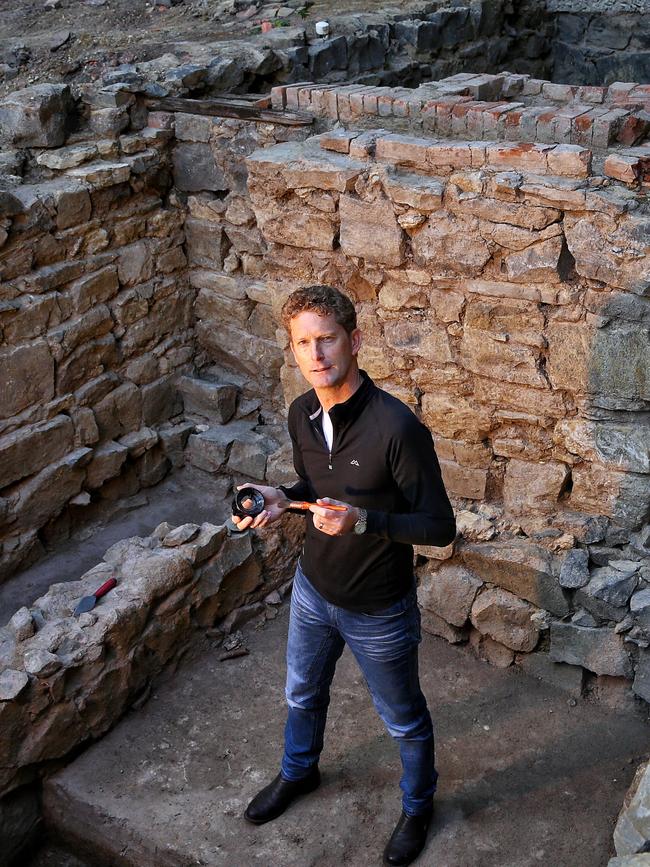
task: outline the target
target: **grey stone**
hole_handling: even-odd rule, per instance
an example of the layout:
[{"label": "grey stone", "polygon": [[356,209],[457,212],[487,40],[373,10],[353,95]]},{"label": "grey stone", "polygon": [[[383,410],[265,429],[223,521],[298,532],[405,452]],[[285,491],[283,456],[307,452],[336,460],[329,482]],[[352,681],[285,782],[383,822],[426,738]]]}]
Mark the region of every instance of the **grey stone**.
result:
[{"label": "grey stone", "polygon": [[647,702],[650,703],[650,651],[646,650],[640,650],[638,661],[636,668],[633,684],[633,691]]},{"label": "grey stone", "polygon": [[589,574],[588,563],[589,557],[587,552],[581,549],[574,549],[569,551],[563,561],[560,569],[559,582],[562,587],[572,589],[585,586],[589,581]]},{"label": "grey stone", "polygon": [[22,90],[13,92],[0,101],[0,144],[19,147],[58,147],[65,143],[73,102],[69,86],[60,84],[38,84]]},{"label": "grey stone", "polygon": [[0,673],[0,701],[10,701],[16,699],[23,691],[29,682],[28,676],[25,672],[12,669],[6,669]]},{"label": "grey stone", "polygon": [[630,610],[635,621],[646,630],[650,630],[650,588],[645,588],[633,594],[630,600]]},{"label": "grey stone", "polygon": [[59,459],[73,447],[73,425],[69,416],[59,415],[49,421],[24,428],[0,438],[0,488],[37,472],[47,465]]},{"label": "grey stone", "polygon": [[158,424],[167,420],[182,410],[182,403],[171,378],[165,377],[157,381],[143,386],[141,390],[142,394],[142,421],[149,426]]},{"label": "grey stone", "polygon": [[150,427],[143,427],[124,436],[119,439],[119,443],[128,449],[129,456],[133,458],[139,457],[158,442],[158,433]]},{"label": "grey stone", "polygon": [[607,567],[602,567],[593,571],[589,583],[586,587],[586,592],[595,597],[617,607],[622,607],[626,605],[637,585],[638,579],[635,574],[636,570],[629,574]]},{"label": "grey stone", "polygon": [[159,433],[159,438],[161,447],[166,456],[170,459],[173,467],[179,467],[184,465],[184,451],[189,435],[195,431],[195,425],[191,422],[187,421],[173,426],[161,429]]},{"label": "grey stone", "polygon": [[42,526],[51,518],[57,515],[68,501],[80,492],[85,476],[85,466],[91,459],[92,449],[80,448],[44,469],[36,475],[16,487],[16,502],[13,508],[16,518],[12,529],[20,531]]},{"label": "grey stone", "polygon": [[623,808],[620,812],[614,832],[614,844],[618,857],[631,856],[648,850],[650,843],[650,763],[646,762],[638,768],[633,781],[626,796]]},{"label": "grey stone", "polygon": [[550,657],[557,662],[564,662],[574,665],[580,665],[598,675],[632,677],[632,666],[622,638],[609,629],[580,627],[567,623],[552,623],[550,633]]},{"label": "grey stone", "polygon": [[[598,622],[609,621],[620,623],[625,617],[627,613],[627,609],[623,607],[614,605],[606,601],[599,596],[593,594],[590,590],[590,585],[586,585],[585,587],[577,589],[574,596],[574,604],[585,608]],[[594,587],[597,592],[601,589],[598,582]]]},{"label": "grey stone", "polygon": [[92,459],[88,467],[85,485],[92,490],[98,488],[106,481],[118,475],[129,453],[128,447],[120,443],[111,441],[103,444],[94,450]]},{"label": "grey stone", "polygon": [[219,383],[188,376],[181,376],[178,382],[178,388],[183,396],[185,411],[191,413],[195,413],[219,424],[225,424],[234,416],[235,412],[238,391],[236,387],[228,384]]},{"label": "grey stone", "polygon": [[31,637],[35,631],[35,627],[30,610],[27,607],[23,606],[13,615],[9,622],[8,626],[13,632],[17,641],[23,641]]},{"label": "grey stone", "polygon": [[462,560],[479,578],[504,588],[539,607],[559,616],[563,616],[569,613],[569,606],[556,577],[559,572],[558,561],[551,553],[540,547],[527,542],[503,542],[498,545],[468,545],[462,548],[460,554]]},{"label": "grey stone", "polygon": [[135,461],[134,465],[138,479],[142,487],[149,487],[154,485],[161,481],[169,471],[171,467],[171,462],[160,446],[155,446]]},{"label": "grey stone", "polygon": [[24,658],[25,671],[30,674],[40,678],[47,678],[61,667],[62,663],[57,655],[46,650],[40,649],[35,649],[26,651]]},{"label": "grey stone", "polygon": [[165,535],[162,541],[163,547],[177,547],[186,543],[194,539],[198,535],[200,528],[198,524],[188,523],[179,526]]},{"label": "grey stone", "polygon": [[459,565],[445,564],[435,571],[425,567],[417,572],[420,582],[418,589],[418,600],[421,607],[436,614],[452,625],[458,627],[464,626],[468,620],[473,602],[482,583],[471,571]]},{"label": "grey stone", "polygon": [[216,554],[220,549],[227,537],[227,530],[225,525],[215,525],[208,523],[203,523],[200,528],[198,535],[188,543],[184,545],[182,551],[183,555],[187,557],[194,566],[198,566]]},{"label": "grey stone", "polygon": [[598,622],[591,613],[581,608],[580,608],[571,616],[571,623],[577,626],[594,627],[598,627]]},{"label": "grey stone", "polygon": [[224,259],[228,249],[228,240],[221,226],[214,222],[187,217],[184,226],[188,256],[191,264],[218,270],[222,267]]},{"label": "grey stone", "polygon": [[264,442],[262,438],[245,441],[236,440],[231,447],[227,465],[228,470],[234,474],[255,479],[259,481],[264,481],[266,473],[267,455],[264,449]]},{"label": "grey stone", "polygon": [[42,404],[47,403],[54,395],[54,362],[46,342],[40,340],[29,344],[0,350],[0,418],[7,418],[18,414],[24,409],[35,403]]},{"label": "grey stone", "polygon": [[192,192],[204,190],[221,191],[228,189],[226,180],[222,170],[216,163],[211,149],[206,143],[185,143],[179,145],[174,149],[173,156],[175,186],[180,190],[187,192]]},{"label": "grey stone", "polygon": [[308,58],[309,68],[314,80],[318,80],[327,75],[334,70],[341,69],[346,69],[348,61],[348,49],[345,37],[340,36],[321,40],[309,46],[308,51]]}]

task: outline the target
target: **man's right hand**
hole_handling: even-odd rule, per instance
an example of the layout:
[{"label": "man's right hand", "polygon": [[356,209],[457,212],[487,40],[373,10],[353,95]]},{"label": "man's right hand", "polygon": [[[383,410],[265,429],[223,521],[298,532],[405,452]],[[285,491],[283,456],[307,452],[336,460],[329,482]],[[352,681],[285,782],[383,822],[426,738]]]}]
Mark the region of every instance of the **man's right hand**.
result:
[{"label": "man's right hand", "polygon": [[238,529],[242,531],[249,528],[255,529],[266,526],[280,519],[286,510],[286,506],[281,504],[287,503],[286,497],[283,492],[273,487],[267,486],[249,484],[237,486],[237,490],[247,487],[252,487],[259,491],[264,498],[265,504],[264,510],[258,515],[254,517],[246,517],[242,518],[232,515],[232,521]]}]

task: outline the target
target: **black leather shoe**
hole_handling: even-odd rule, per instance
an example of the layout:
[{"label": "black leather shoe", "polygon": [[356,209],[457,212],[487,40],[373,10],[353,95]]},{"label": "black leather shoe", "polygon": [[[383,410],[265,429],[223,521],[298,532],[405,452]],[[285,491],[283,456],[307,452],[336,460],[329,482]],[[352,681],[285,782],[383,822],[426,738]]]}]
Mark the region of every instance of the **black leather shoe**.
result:
[{"label": "black leather shoe", "polygon": [[426,842],[428,831],[432,816],[432,810],[424,814],[415,816],[409,816],[403,812],[392,834],[384,851],[384,863],[396,867],[403,867],[412,863],[422,851]]},{"label": "black leather shoe", "polygon": [[312,769],[307,777],[297,781],[285,780],[280,774],[254,797],[248,806],[244,814],[244,818],[253,824],[260,825],[277,818],[286,810],[295,799],[316,789],[320,784],[321,780],[319,770],[317,766]]}]

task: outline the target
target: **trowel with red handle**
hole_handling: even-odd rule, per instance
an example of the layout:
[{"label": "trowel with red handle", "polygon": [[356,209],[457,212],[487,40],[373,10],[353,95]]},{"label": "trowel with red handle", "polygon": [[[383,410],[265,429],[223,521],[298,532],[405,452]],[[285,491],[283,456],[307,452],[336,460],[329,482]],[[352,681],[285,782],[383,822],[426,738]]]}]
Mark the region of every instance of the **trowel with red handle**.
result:
[{"label": "trowel with red handle", "polygon": [[77,605],[74,611],[74,615],[78,616],[83,613],[91,611],[95,606],[98,600],[116,586],[118,582],[115,578],[110,578],[97,589],[94,594],[83,597]]}]

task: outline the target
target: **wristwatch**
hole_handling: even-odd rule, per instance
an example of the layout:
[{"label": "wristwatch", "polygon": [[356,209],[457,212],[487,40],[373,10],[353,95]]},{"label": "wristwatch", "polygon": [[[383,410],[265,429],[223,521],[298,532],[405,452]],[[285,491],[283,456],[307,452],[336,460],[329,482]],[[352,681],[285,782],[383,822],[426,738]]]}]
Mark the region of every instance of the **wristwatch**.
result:
[{"label": "wristwatch", "polygon": [[358,507],[359,516],[353,528],[354,534],[362,534],[366,532],[367,526],[367,510]]}]

